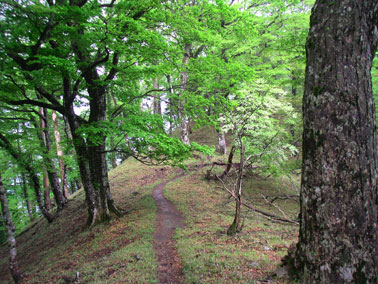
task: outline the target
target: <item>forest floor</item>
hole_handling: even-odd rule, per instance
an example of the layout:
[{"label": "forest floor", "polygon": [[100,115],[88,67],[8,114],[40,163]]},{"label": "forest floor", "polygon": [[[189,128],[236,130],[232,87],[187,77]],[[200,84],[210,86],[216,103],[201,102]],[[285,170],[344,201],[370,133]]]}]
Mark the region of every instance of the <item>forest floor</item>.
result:
[{"label": "forest floor", "polygon": [[[232,199],[219,182],[205,179],[206,172],[210,167],[197,167],[205,161],[194,158],[186,162],[189,171],[163,166],[146,166],[130,158],[109,173],[112,192],[117,205],[121,208],[129,211],[127,215],[96,226],[91,229],[83,229],[86,221],[86,207],[84,201],[84,192],[80,191],[71,196],[68,205],[51,225],[42,218],[33,223],[17,237],[19,263],[25,276],[25,283],[87,283],[91,284],[122,283],[294,283],[284,277],[271,276],[277,269],[290,244],[297,240],[298,226],[291,224],[274,222],[243,206],[243,215],[245,219],[243,231],[234,236],[228,236],[226,232],[233,219],[234,203]],[[293,183],[298,185],[299,175],[294,174],[289,177],[263,178],[247,172],[243,183],[244,201],[255,208],[293,220],[298,216],[298,201],[288,197],[298,194]],[[0,248],[0,283],[12,283],[8,269],[8,251],[5,245]],[[173,221],[164,215],[164,211],[169,211],[174,217]],[[218,156],[215,160],[224,160],[227,158]],[[224,170],[219,167],[217,171]]]}]

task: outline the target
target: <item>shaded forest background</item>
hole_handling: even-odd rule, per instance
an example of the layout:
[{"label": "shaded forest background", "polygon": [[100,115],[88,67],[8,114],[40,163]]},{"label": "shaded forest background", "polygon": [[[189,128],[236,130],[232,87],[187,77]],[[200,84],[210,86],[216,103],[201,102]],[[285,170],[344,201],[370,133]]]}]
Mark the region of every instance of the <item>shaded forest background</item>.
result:
[{"label": "shaded forest background", "polygon": [[[40,216],[54,223],[55,210],[60,211],[67,206],[67,199],[80,188],[84,188],[87,211],[87,227],[125,214],[117,205],[110,191],[108,172],[127,159],[134,158],[147,165],[171,165],[186,168],[185,161],[194,155],[221,156],[226,167],[226,155],[233,154],[240,164],[235,182],[240,189],[244,166],[250,168],[259,177],[286,176],[300,169],[302,138],[302,102],[305,73],[305,44],[309,28],[309,18],[313,1],[182,1],[51,1],[44,2],[22,1],[1,1],[0,82],[0,172],[17,234]],[[215,132],[209,142],[201,144],[191,141],[190,134],[199,129],[210,129]],[[372,71],[374,99],[378,100],[378,62],[374,61]],[[241,223],[236,217],[228,232],[233,235],[240,229]],[[0,243],[6,240],[5,227],[3,222],[0,227]],[[232,196],[241,203],[241,195]]]}]

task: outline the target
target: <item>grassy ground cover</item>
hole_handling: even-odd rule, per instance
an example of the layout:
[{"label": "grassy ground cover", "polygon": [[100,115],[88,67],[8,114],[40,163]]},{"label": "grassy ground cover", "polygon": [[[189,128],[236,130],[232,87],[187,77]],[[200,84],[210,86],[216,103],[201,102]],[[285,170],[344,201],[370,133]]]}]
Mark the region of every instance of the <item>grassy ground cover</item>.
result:
[{"label": "grassy ground cover", "polygon": [[[151,194],[154,185],[176,175],[179,170],[166,167],[148,167],[130,159],[110,173],[110,181],[115,200],[119,207],[131,211],[125,216],[97,226],[89,230],[82,230],[86,220],[86,209],[83,192],[76,193],[71,199],[67,208],[60,212],[60,216],[51,224],[42,219],[34,223],[18,237],[18,248],[21,267],[25,274],[25,283],[72,283],[78,271],[81,283],[156,283],[156,262],[152,244],[155,225],[156,207]],[[176,232],[177,248],[183,260],[183,269],[187,283],[259,283],[275,269],[291,242],[295,241],[298,227],[274,223],[244,208],[245,224],[243,231],[234,237],[230,237],[225,234],[227,227],[232,221],[234,204],[226,192],[219,188],[220,183],[205,180],[206,167],[192,172],[168,184],[165,189],[165,195],[182,211],[186,221],[186,227]],[[261,209],[280,215],[281,211],[264,201],[264,197],[292,195],[294,193],[289,181],[274,178],[264,179],[254,176],[246,176],[244,183],[244,191],[247,202]],[[8,268],[7,249],[4,245],[0,250],[0,283],[11,283]],[[298,215],[298,204],[291,199],[274,201],[291,219]],[[284,279],[276,279],[270,283],[290,283]],[[188,162],[189,168],[200,161],[194,159]]]},{"label": "grassy ground cover", "polygon": [[[243,231],[234,237],[227,236],[226,231],[233,219],[234,202],[217,182],[210,182],[204,179],[206,169],[202,169],[167,185],[165,195],[183,212],[186,219],[186,227],[177,233],[178,250],[183,259],[184,272],[188,283],[259,283],[267,278],[271,272],[276,269],[290,244],[297,239],[297,226],[273,223],[259,215],[244,208],[245,221]],[[277,208],[266,202],[267,197],[292,195],[294,193],[289,182],[282,179],[264,179],[257,177],[247,177],[244,182],[244,196],[249,203],[260,209],[282,216],[281,209],[288,218],[294,218],[298,213],[298,203],[293,200],[278,200],[273,203]],[[273,279],[271,283],[290,283],[284,279]]]}]

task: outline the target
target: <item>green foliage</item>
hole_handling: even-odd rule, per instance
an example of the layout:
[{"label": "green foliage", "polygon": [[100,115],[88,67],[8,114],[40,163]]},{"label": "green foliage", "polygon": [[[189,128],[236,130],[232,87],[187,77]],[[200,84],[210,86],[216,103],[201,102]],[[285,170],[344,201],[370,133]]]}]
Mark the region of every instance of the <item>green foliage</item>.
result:
[{"label": "green foliage", "polygon": [[[5,131],[12,141],[20,140],[22,152],[30,156],[29,161],[40,174],[43,167],[43,156],[47,155],[57,162],[55,150],[44,154],[37,139],[37,130],[31,125],[29,111],[38,112],[37,108],[29,105],[44,105],[64,113],[67,82],[76,89],[72,104],[81,126],[77,132],[89,145],[98,145],[107,141],[107,150],[114,159],[123,159],[130,155],[149,163],[164,163],[179,165],[195,151],[211,154],[211,149],[194,143],[189,147],[167,133],[178,128],[183,117],[195,122],[196,127],[210,124],[219,129],[219,122],[231,123],[227,117],[245,119],[240,115],[233,116],[256,106],[243,104],[248,101],[256,101],[264,106],[246,124],[246,134],[241,140],[247,147],[248,154],[259,163],[269,164],[271,173],[278,171],[275,165],[287,158],[294,149],[289,142],[299,142],[301,129],[300,110],[305,58],[304,45],[307,33],[309,12],[313,1],[226,1],[222,0],[180,1],[116,1],[112,7],[101,6],[102,2],[91,0],[78,7],[65,2],[7,1],[2,2],[0,25],[0,55],[2,59],[0,66],[0,106],[6,119],[0,120],[0,129]],[[96,110],[91,106],[94,96],[89,93],[94,86],[103,87],[109,98],[114,104],[107,103],[107,117],[99,120],[92,119]],[[78,178],[78,172],[71,140],[64,138],[62,142],[70,182]],[[141,111],[140,104],[153,97],[159,97],[163,106],[163,116],[154,115],[149,111]],[[89,80],[86,72],[90,69],[98,75],[97,80]],[[190,45],[188,65],[183,63],[187,45]],[[181,86],[181,77],[185,72],[188,76],[187,86]],[[276,149],[264,150],[273,138]],[[107,77],[114,67],[117,74],[112,80]],[[27,66],[22,71],[19,67],[19,61]],[[155,79],[158,84],[158,90],[153,90]],[[15,131],[20,125],[22,129],[19,135]],[[298,111],[287,109],[290,104]],[[264,159],[258,157],[263,150]],[[179,109],[181,103],[183,109],[181,115]],[[277,86],[275,90],[266,86]],[[59,130],[64,133],[62,123]],[[39,118],[34,115],[34,120],[38,122]],[[8,161],[7,167],[14,168]],[[291,95],[284,95],[282,89]]]},{"label": "green foliage", "polygon": [[297,148],[289,143],[291,138],[288,130],[290,126],[296,123],[296,115],[292,106],[285,99],[285,93],[282,89],[270,87],[264,80],[258,80],[254,83],[247,86],[238,92],[233,103],[233,107],[229,112],[224,114],[220,119],[221,124],[223,124],[223,131],[233,131],[235,138],[234,142],[239,150],[244,144],[246,159],[246,163],[258,165],[271,174],[279,174],[281,163],[297,153]]}]

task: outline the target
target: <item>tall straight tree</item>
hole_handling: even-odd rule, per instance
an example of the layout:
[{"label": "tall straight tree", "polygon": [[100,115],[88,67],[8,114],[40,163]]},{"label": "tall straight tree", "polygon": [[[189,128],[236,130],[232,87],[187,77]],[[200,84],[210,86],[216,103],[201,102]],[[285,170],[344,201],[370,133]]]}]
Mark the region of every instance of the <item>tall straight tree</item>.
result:
[{"label": "tall straight tree", "polygon": [[12,221],[8,203],[4,186],[2,180],[1,173],[0,176],[0,201],[4,223],[6,228],[8,238],[9,250],[9,266],[11,274],[13,279],[16,284],[20,282],[23,277],[17,261],[16,239],[15,236],[15,227]]},{"label": "tall straight tree", "polygon": [[310,30],[306,45],[307,58],[306,67],[305,90],[303,105],[304,132],[303,137],[303,154],[300,217],[300,232],[295,261],[303,283],[378,283],[378,200],[377,191],[378,163],[375,113],[370,72],[377,45],[378,35],[378,1],[368,0],[325,1],[317,0],[313,8],[310,23]]}]

